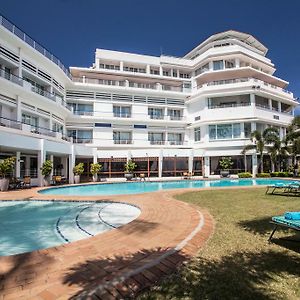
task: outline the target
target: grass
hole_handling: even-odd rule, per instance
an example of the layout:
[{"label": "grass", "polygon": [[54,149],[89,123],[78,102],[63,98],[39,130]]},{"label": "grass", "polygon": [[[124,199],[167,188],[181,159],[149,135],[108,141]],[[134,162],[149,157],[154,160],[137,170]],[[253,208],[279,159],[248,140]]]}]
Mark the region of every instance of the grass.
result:
[{"label": "grass", "polygon": [[299,235],[295,237],[295,232],[284,229],[278,231],[275,235],[274,242],[269,244],[267,240],[273,227],[269,222],[272,216],[280,215],[287,211],[300,210],[300,197],[265,195],[265,188],[251,189],[213,190],[187,193],[176,197],[180,200],[208,209],[213,216],[216,223],[215,232],[211,239],[192,261],[185,265],[176,273],[164,279],[161,283],[140,295],[138,299],[284,299],[300,299],[300,243],[279,240],[278,237],[287,237],[299,239]]}]

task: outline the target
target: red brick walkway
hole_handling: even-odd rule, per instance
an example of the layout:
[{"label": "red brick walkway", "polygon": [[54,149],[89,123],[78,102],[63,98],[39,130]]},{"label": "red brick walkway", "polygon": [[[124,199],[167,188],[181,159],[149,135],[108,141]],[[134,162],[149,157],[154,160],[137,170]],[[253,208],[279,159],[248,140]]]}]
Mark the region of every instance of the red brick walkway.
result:
[{"label": "red brick walkway", "polygon": [[[61,246],[8,257],[0,257],[0,300],[7,299],[119,299],[132,297],[145,288],[153,284],[166,275],[174,271],[181,263],[197,253],[213,232],[213,219],[207,211],[198,209],[187,204],[176,200],[172,196],[179,191],[159,192],[138,195],[132,195],[108,197],[76,197],[76,200],[108,200],[132,203],[140,207],[142,211],[140,216],[129,224],[94,237]],[[51,199],[51,196],[44,196],[36,194],[37,188],[26,191],[19,191],[0,194],[0,199],[22,199],[26,198]],[[74,200],[74,197],[59,197],[59,199],[70,199]]]}]

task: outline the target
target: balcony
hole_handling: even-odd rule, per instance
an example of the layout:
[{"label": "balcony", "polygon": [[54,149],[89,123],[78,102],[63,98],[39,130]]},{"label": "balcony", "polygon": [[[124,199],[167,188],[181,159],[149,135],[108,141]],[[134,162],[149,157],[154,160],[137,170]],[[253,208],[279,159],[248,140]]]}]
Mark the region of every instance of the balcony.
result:
[{"label": "balcony", "polygon": [[168,141],[168,145],[182,145],[185,143],[182,141]]},{"label": "balcony", "polygon": [[133,144],[133,140],[131,139],[114,139],[113,142],[114,140],[114,144]]},{"label": "balcony", "polygon": [[219,105],[210,104],[212,105],[208,106],[208,109],[213,109],[224,108],[241,107],[249,106],[251,105],[250,101],[249,103],[227,103],[229,104],[224,103]]},{"label": "balcony", "polygon": [[166,141],[160,140],[154,141],[156,140],[150,140],[149,143],[150,141],[150,145],[165,145],[166,143]]},{"label": "balcony", "polygon": [[92,111],[86,111],[76,110],[72,112],[76,115],[87,116],[93,116],[94,114],[94,112]]},{"label": "balcony", "polygon": [[34,134],[52,137],[55,138],[70,142],[72,140],[68,137],[67,137],[61,133],[51,130],[47,128],[36,126],[28,124],[12,119],[4,117],[0,117],[0,126],[8,128],[16,129],[22,131]]},{"label": "balcony", "polygon": [[93,138],[79,138],[73,137],[73,143],[80,144],[92,144],[93,142]]},{"label": "balcony", "polygon": [[164,115],[154,114],[148,114],[149,118],[155,120],[163,120],[164,119]]},{"label": "balcony", "polygon": [[131,113],[118,113],[114,112],[113,115],[114,117],[119,118],[131,118],[132,117]]},{"label": "balcony", "polygon": [[61,98],[56,95],[45,90],[40,89],[32,85],[28,82],[17,76],[13,74],[5,72],[3,69],[0,69],[0,77],[5,79],[24,88],[49,99],[55,102],[60,104],[64,107],[70,111],[71,111],[71,107]]}]

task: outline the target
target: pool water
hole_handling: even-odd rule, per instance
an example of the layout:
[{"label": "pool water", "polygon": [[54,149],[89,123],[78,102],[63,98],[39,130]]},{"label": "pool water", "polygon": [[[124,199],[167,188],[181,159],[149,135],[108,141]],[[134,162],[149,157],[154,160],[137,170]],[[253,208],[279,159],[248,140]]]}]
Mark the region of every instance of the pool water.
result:
[{"label": "pool water", "polygon": [[138,217],[140,213],[140,209],[131,205],[122,203],[102,202],[72,202],[50,201],[0,201],[0,256],[17,254],[50,247],[90,237],[95,235],[118,227],[128,223]]},{"label": "pool water", "polygon": [[262,178],[258,179],[238,179],[230,180],[232,179],[210,180],[188,180],[157,182],[135,182],[121,183],[101,184],[83,185],[60,187],[51,188],[39,191],[40,193],[54,195],[77,196],[87,196],[110,195],[130,194],[134,194],[164,190],[174,189],[191,188],[223,187],[245,186],[266,185],[280,183],[287,183],[290,181],[278,179],[267,179]]}]

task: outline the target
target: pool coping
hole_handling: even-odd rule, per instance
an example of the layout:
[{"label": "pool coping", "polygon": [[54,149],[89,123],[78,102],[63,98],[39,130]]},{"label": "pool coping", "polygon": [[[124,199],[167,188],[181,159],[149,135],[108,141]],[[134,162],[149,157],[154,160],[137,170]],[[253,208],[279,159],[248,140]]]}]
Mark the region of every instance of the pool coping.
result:
[{"label": "pool coping", "polygon": [[[72,201],[101,201],[120,202],[137,205],[141,210],[140,216],[128,224],[90,238],[55,247],[17,255],[0,257],[0,299],[65,299],[97,295],[99,299],[132,297],[145,288],[153,284],[168,274],[172,273],[181,264],[194,256],[207,241],[215,229],[213,219],[206,209],[200,209],[175,199],[175,195],[193,190],[191,188],[171,191],[119,196],[93,197],[77,197]],[[39,187],[21,192],[10,192],[5,195],[0,194],[0,200],[15,200],[19,199],[36,200],[69,201],[71,197],[45,197],[45,195],[37,194]],[[92,273],[94,280],[76,279],[82,278],[84,273],[89,279]],[[75,272],[76,268],[80,268],[80,272]],[[100,264],[101,268],[95,266]]]}]

